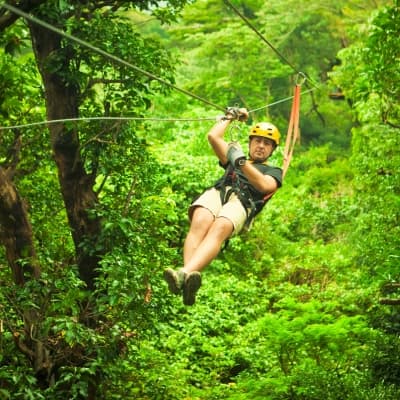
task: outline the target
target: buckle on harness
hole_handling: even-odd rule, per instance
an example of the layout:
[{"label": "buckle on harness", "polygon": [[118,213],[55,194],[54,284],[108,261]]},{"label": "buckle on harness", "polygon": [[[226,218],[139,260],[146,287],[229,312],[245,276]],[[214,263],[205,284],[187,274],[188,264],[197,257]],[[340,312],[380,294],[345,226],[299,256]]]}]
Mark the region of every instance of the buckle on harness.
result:
[{"label": "buckle on harness", "polygon": [[228,188],[223,184],[219,184],[214,187],[219,190],[220,194],[221,204],[223,205],[227,203],[232,194],[236,194],[244,209],[246,213],[246,220],[243,226],[244,231],[249,231],[252,225],[254,218],[257,213],[256,203],[238,188],[228,186]]}]

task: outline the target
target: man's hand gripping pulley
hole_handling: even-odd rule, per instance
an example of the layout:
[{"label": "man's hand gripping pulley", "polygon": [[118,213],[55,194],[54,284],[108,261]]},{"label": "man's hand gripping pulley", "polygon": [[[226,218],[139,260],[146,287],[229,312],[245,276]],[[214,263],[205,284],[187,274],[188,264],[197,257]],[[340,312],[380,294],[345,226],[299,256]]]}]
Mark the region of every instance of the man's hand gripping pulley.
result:
[{"label": "man's hand gripping pulley", "polygon": [[225,112],[225,116],[222,118],[225,120],[237,120],[241,122],[247,121],[248,117],[248,112],[245,108],[233,107],[227,107]]}]

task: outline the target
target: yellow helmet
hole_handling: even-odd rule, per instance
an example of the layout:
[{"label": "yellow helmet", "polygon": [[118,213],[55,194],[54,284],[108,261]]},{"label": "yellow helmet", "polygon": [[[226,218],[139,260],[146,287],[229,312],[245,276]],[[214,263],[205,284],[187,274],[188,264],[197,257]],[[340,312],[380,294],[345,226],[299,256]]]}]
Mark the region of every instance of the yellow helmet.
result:
[{"label": "yellow helmet", "polygon": [[277,127],[272,124],[268,122],[260,122],[255,125],[250,129],[249,133],[249,137],[255,136],[259,136],[267,138],[272,140],[275,144],[277,146],[279,145],[280,137],[280,133]]}]

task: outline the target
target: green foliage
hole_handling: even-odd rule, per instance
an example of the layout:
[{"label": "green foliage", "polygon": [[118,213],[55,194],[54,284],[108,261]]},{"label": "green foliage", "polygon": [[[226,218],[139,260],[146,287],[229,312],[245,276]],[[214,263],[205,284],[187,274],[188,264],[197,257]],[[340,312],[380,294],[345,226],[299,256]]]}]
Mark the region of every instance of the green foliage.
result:
[{"label": "green foliage", "polygon": [[[73,76],[67,77],[69,82],[76,80],[81,87],[82,100],[89,99],[83,105],[83,110],[108,113],[112,115],[124,115],[148,108],[150,104],[146,94],[155,90],[167,92],[167,87],[151,81],[143,74],[125,65],[117,65],[114,61],[106,59],[102,56],[81,46],[77,47],[71,43],[67,43],[64,51],[73,54],[74,59],[80,60],[76,65],[76,71],[72,70]],[[106,15],[97,11],[90,20],[83,21],[79,19],[71,21],[71,32],[77,36],[90,37],[90,44],[96,46],[128,63],[132,64],[169,82],[173,82],[172,69],[167,52],[161,48],[159,43],[152,39],[144,39],[128,20],[124,20],[119,16],[111,14]],[[103,37],[107,37],[106,42]],[[92,109],[96,103],[96,108]]]},{"label": "green foliage", "polygon": [[[176,302],[177,309],[170,314],[170,323],[158,332],[159,339],[156,350],[152,354],[169,353],[168,367],[163,367],[156,355],[157,369],[163,371],[156,384],[154,378],[143,376],[148,383],[142,396],[150,392],[162,394],[162,398],[183,398],[238,399],[243,397],[281,399],[291,396],[296,399],[308,398],[316,399],[330,387],[330,399],[341,399],[344,393],[350,397],[358,392],[368,377],[363,371],[368,343],[374,344],[375,334],[354,311],[343,311],[348,303],[355,300],[361,293],[357,290],[351,296],[326,298],[328,292],[337,293],[338,287],[331,281],[329,289],[316,294],[314,286],[282,284],[274,288],[269,281],[261,281],[253,276],[247,277],[221,276],[212,272],[205,275],[205,285],[194,309],[182,310]],[[178,384],[161,388],[162,384],[172,380],[175,373]],[[146,361],[147,367],[154,366],[153,358]]]},{"label": "green foliage", "polygon": [[[399,145],[399,138],[397,130],[385,126],[369,124],[360,129],[354,131],[354,147],[357,151],[352,158],[358,172],[356,183],[360,209],[357,228],[354,236],[361,247],[360,256],[360,263],[367,266],[371,272],[382,274],[382,280],[398,279],[398,271],[399,227],[398,223],[399,213],[399,191],[400,185],[398,174],[394,173],[400,162],[396,149]],[[375,132],[379,132],[378,136]]]},{"label": "green foliage", "polygon": [[[9,54],[0,48],[0,73],[2,77],[0,89],[0,120],[3,126],[8,125],[21,124],[34,121],[39,119],[44,110],[44,105],[38,99],[38,93],[41,84],[33,60],[32,55],[28,54],[19,57],[17,61]],[[7,149],[8,137],[14,138],[12,134],[7,132],[2,132],[3,151]],[[24,30],[21,42],[25,37],[26,33]]]},{"label": "green foliage", "polygon": [[341,84],[354,105],[356,117],[362,122],[362,126],[353,130],[353,153],[352,160],[356,173],[357,206],[359,207],[359,215],[353,240],[360,246],[359,261],[362,265],[368,266],[369,270],[382,275],[383,280],[397,279],[398,219],[398,202],[399,182],[397,176],[394,172],[398,167],[400,161],[395,150],[398,146],[398,124],[397,107],[395,103],[396,94],[388,81],[390,75],[390,82],[396,82],[396,73],[392,71],[396,64],[395,58],[397,53],[398,6],[384,8],[376,12],[368,25],[364,26],[364,33],[361,39],[343,53],[343,66],[338,69],[334,76]]},{"label": "green foliage", "polygon": [[343,67],[338,68],[332,76],[335,81],[339,83],[353,103],[358,117],[364,121],[379,120],[386,122],[397,124],[400,117],[397,103],[395,99],[399,96],[398,89],[400,80],[397,66],[398,62],[399,44],[397,38],[399,34],[399,12],[398,5],[383,8],[375,13],[368,24],[360,25],[357,32],[359,39],[351,46],[341,51],[338,56],[342,59]]},{"label": "green foliage", "polygon": [[[353,111],[361,126],[353,129],[353,154],[351,159],[355,175],[354,185],[355,191],[354,206],[357,211],[353,232],[348,236],[356,251],[356,263],[366,272],[363,280],[382,286],[382,294],[399,297],[397,292],[387,293],[384,284],[398,281],[399,235],[398,229],[399,211],[399,180],[394,172],[398,167],[400,161],[395,150],[399,146],[398,139],[399,120],[395,89],[391,85],[398,79],[393,69],[397,64],[395,59],[398,52],[398,22],[398,4],[380,10],[375,13],[368,24],[364,25],[359,41],[341,53],[342,64],[332,76],[344,89],[349,100],[354,104]],[[371,366],[375,382],[387,382],[398,386],[399,376],[397,361],[391,356],[397,352],[398,322],[398,311],[394,309],[390,311],[376,307],[370,315],[372,323],[386,334],[379,342],[378,351]]]}]

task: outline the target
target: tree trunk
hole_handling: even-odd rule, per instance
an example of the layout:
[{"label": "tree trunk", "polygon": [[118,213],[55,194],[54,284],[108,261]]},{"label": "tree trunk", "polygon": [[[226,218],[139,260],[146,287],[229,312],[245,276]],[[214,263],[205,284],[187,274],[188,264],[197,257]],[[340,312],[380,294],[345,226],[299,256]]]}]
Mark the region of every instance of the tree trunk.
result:
[{"label": "tree trunk", "polygon": [[[58,176],[76,251],[77,263],[79,267],[80,276],[86,283],[89,290],[94,287],[95,270],[98,266],[101,254],[93,251],[101,228],[99,219],[90,217],[88,211],[94,207],[97,201],[97,197],[93,190],[94,176],[88,175],[85,171],[80,154],[80,148],[78,132],[74,127],[63,123],[49,124],[52,148],[58,171]],[[48,70],[48,60],[56,54],[61,54],[61,38],[52,32],[32,23],[30,27],[33,46],[38,66],[44,83],[47,114],[48,120],[78,117],[79,113],[78,109],[79,89],[61,77],[69,71],[69,60],[66,55],[64,59],[57,58],[58,69],[56,72]]]},{"label": "tree trunk", "polygon": [[23,286],[27,279],[36,278],[40,277],[40,269],[36,260],[36,255],[33,243],[32,230],[29,220],[25,204],[19,195],[13,183],[4,169],[0,167],[0,224],[2,241],[5,247],[7,260],[13,274],[14,281],[19,285]]},{"label": "tree trunk", "polygon": [[[14,282],[18,285],[23,286],[27,280],[40,278],[40,269],[37,260],[33,240],[32,230],[27,211],[24,201],[22,200],[7,171],[0,167],[0,217],[1,239],[5,247],[7,260],[13,274]],[[46,380],[50,376],[53,365],[50,361],[48,351],[39,340],[32,339],[36,336],[37,327],[40,316],[35,308],[23,310],[21,316],[24,322],[24,331],[22,335],[17,331],[13,331],[13,338],[16,345],[28,358],[31,362],[37,376],[45,374]]]}]

